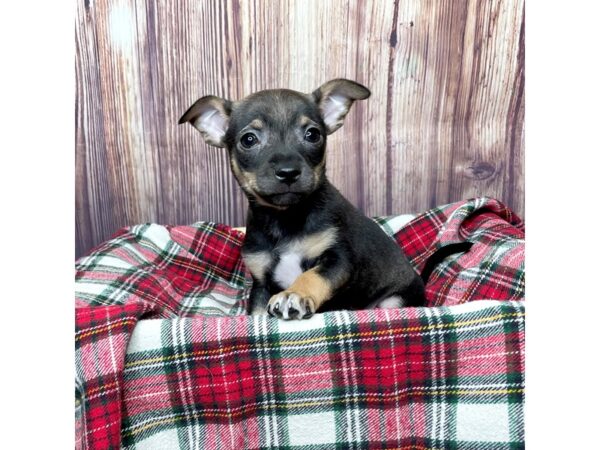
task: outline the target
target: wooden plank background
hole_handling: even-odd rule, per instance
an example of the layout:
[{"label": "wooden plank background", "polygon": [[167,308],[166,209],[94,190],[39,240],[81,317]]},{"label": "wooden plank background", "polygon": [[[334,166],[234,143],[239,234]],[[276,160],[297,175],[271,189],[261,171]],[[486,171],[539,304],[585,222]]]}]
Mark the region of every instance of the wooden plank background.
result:
[{"label": "wooden plank background", "polygon": [[348,199],[370,216],[422,211],[436,205],[480,195],[497,197],[519,213],[524,213],[524,148],[523,143],[524,83],[524,0],[335,0],[207,1],[78,0],[76,20],[76,251],[79,256],[123,226],[143,222],[186,224],[201,220],[219,221],[237,226],[244,224],[246,202],[229,170],[225,150],[208,147],[192,127],[176,125],[179,117],[198,96],[214,94],[235,100],[260,89],[283,87],[309,92],[330,78],[345,77],[365,84],[373,93],[369,100],[355,104],[343,128],[329,137],[327,162],[329,177]]}]

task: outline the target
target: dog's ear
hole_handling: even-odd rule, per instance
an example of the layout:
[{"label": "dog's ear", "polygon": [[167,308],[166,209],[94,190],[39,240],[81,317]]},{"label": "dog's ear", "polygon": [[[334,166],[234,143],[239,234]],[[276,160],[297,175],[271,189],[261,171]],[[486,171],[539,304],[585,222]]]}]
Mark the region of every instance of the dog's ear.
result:
[{"label": "dog's ear", "polygon": [[353,81],[345,79],[335,79],[327,82],[321,86],[312,93],[313,97],[318,105],[324,122],[327,128],[327,134],[331,134],[342,126],[344,118],[355,100],[362,100],[370,97],[370,91],[365,87]]},{"label": "dog's ear", "polygon": [[224,99],[214,96],[205,96],[196,101],[184,114],[179,120],[179,125],[188,122],[193,126],[200,131],[205,141],[209,144],[218,147],[225,147],[224,138],[228,127],[232,104],[229,100]]}]

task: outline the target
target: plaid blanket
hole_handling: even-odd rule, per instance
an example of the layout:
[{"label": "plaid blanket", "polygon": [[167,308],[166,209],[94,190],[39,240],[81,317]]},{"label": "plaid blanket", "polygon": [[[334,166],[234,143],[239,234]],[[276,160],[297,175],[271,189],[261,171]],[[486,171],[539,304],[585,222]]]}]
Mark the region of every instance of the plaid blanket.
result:
[{"label": "plaid blanket", "polygon": [[414,449],[437,448],[521,448],[523,444],[524,311],[523,222],[497,200],[480,198],[434,208],[403,226],[398,217],[378,218],[378,223],[398,241],[418,271],[425,277],[428,307],[391,310],[345,311],[317,314],[311,320],[284,322],[265,316],[246,316],[249,279],[239,255],[243,234],[223,225],[208,223],[172,227],[147,224],[125,228],[76,263],[76,438],[77,448],[391,448]]}]

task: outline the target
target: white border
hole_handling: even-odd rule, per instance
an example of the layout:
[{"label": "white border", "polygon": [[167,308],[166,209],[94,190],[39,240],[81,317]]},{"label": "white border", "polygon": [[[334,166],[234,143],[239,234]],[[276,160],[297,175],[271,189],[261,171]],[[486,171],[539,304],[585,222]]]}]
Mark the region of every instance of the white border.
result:
[{"label": "white border", "polygon": [[598,241],[595,228],[598,224],[598,197],[600,193],[600,135],[600,72],[599,68],[600,38],[598,22],[600,15],[598,2],[527,1],[526,8],[526,228],[526,290],[527,296],[526,357],[526,444],[531,449],[560,449],[591,448],[595,446],[598,417],[597,365],[599,304]]},{"label": "white border", "polygon": [[2,60],[0,91],[1,122],[0,176],[1,240],[0,277],[2,281],[1,300],[2,359],[3,415],[2,440],[4,448],[74,448],[73,268],[74,252],[74,16],[75,1],[2,2],[0,14],[0,40]]},{"label": "white border", "polygon": [[[0,85],[2,136],[0,179],[2,215],[0,272],[2,276],[2,341],[4,345],[2,383],[6,397],[3,442],[7,448],[45,448],[50,442],[54,448],[73,448],[73,371],[74,141],[74,2],[3,2],[0,14],[0,44],[2,48],[2,81]],[[527,443],[530,448],[586,448],[594,441],[597,418],[596,371],[598,302],[597,266],[598,240],[596,233],[599,188],[600,75],[597,56],[600,52],[599,7],[595,2],[528,1],[526,8],[526,124],[527,322]],[[40,253],[52,264],[39,266]]]}]

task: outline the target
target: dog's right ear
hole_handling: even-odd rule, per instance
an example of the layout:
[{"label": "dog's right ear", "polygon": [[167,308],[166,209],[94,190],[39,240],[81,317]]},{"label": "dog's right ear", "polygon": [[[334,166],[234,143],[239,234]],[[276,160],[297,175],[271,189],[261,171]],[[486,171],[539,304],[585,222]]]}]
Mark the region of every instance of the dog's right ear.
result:
[{"label": "dog's right ear", "polygon": [[345,79],[335,79],[327,82],[314,91],[312,95],[319,107],[322,117],[327,129],[327,134],[331,134],[342,126],[345,117],[354,101],[366,99],[370,96],[370,91],[362,85],[353,81]]},{"label": "dog's right ear", "polygon": [[224,138],[228,127],[232,104],[229,100],[214,96],[205,96],[196,101],[184,114],[179,120],[179,125],[188,122],[198,130],[199,130],[206,142],[211,145],[218,147],[225,147]]}]

